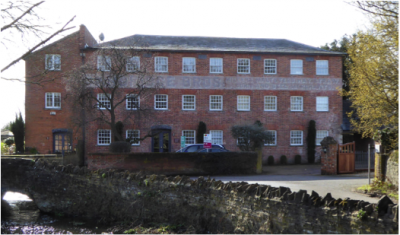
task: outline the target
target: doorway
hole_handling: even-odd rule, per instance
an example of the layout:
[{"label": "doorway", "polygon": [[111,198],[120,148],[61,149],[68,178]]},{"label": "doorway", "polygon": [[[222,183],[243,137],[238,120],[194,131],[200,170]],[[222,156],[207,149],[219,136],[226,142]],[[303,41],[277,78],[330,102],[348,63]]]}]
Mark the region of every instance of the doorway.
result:
[{"label": "doorway", "polygon": [[171,152],[171,128],[168,126],[155,126],[157,127],[152,127],[152,147],[151,151],[154,152]]},{"label": "doorway", "polygon": [[72,133],[70,130],[66,129],[54,129],[53,132],[53,153],[61,153],[63,156],[65,153],[72,152]]}]

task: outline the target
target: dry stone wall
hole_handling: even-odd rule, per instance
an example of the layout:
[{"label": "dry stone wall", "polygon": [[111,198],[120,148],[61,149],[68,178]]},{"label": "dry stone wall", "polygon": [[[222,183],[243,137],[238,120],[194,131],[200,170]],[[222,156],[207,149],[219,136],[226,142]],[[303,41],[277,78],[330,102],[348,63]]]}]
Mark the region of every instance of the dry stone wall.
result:
[{"label": "dry stone wall", "polygon": [[[192,180],[185,176],[148,175],[126,171],[110,170],[103,170],[92,171],[72,165],[64,166],[40,160],[34,161],[13,160],[2,160],[2,187],[6,188],[13,184],[23,188],[43,211],[98,220],[99,222],[128,221],[140,220],[144,221],[177,223],[195,226],[197,233],[361,233],[398,233],[398,206],[393,204],[388,198],[382,198],[378,204],[348,199],[333,199],[330,194],[323,196],[314,192],[308,193],[304,189],[293,193],[289,188],[281,187],[277,188],[266,185],[250,184],[245,182],[225,183],[202,177]],[[9,177],[13,171],[18,177]]]}]

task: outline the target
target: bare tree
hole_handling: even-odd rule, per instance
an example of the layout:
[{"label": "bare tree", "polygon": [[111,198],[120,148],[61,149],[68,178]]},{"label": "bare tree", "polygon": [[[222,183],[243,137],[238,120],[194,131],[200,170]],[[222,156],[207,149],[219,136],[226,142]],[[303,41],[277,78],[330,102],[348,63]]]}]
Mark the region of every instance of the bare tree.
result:
[{"label": "bare tree", "polygon": [[[5,65],[1,70],[2,73],[17,63],[22,59],[40,47],[44,45],[56,36],[75,27],[67,27],[74,20],[75,16],[72,18],[58,30],[52,33],[46,33],[47,30],[52,28],[50,26],[41,24],[40,21],[44,20],[41,16],[37,14],[35,10],[45,1],[43,1],[33,4],[28,1],[22,0],[17,1],[10,1],[1,4],[1,13],[3,24],[1,31],[3,38],[2,42],[3,46],[9,49],[8,42],[14,41],[10,37],[14,38],[19,35],[22,40],[32,35],[40,41],[34,45],[30,45],[28,50],[20,56]],[[23,79],[17,78],[9,78],[1,77],[2,80],[24,81]],[[39,78],[33,83],[39,84],[44,81],[43,78]],[[43,77],[44,70],[42,74],[35,75],[35,77]]]},{"label": "bare tree", "polygon": [[[144,57],[140,60],[141,56],[147,53],[134,47],[120,49],[115,46],[111,46],[96,51],[91,59],[78,69],[71,72],[65,79],[66,86],[68,93],[67,100],[75,110],[74,113],[81,113],[81,116],[73,116],[72,122],[74,126],[82,127],[90,122],[96,121],[109,125],[114,139],[118,141],[123,141],[124,137],[117,131],[117,122],[121,121],[124,125],[127,123],[135,123],[143,117],[153,110],[153,106],[140,103],[140,100],[148,100],[150,95],[154,94],[157,89],[162,87],[162,81],[152,73],[151,67],[152,57]],[[152,136],[150,133],[144,137]]]}]

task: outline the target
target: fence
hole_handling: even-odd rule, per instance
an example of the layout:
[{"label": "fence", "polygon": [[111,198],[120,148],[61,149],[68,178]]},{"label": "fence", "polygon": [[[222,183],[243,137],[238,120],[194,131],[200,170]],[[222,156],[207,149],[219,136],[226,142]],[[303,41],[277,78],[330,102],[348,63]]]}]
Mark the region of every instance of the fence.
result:
[{"label": "fence", "polygon": [[[356,151],[355,158],[355,169],[358,170],[367,170],[368,168],[368,152],[360,151]],[[370,169],[374,169],[375,161],[375,150],[371,149],[370,152]]]}]

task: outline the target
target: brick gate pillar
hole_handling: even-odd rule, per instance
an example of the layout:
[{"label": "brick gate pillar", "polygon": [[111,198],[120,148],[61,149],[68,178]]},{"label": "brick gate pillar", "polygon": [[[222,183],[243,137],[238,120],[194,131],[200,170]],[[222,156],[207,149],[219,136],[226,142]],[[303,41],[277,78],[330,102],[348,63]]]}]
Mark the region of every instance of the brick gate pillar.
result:
[{"label": "brick gate pillar", "polygon": [[337,175],[337,168],[338,168],[337,164],[338,144],[336,140],[332,137],[329,136],[324,138],[321,142],[321,149],[322,147],[321,156],[321,174],[324,175]]}]

